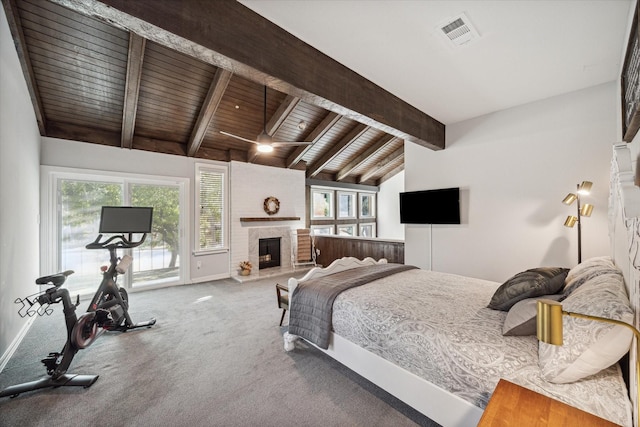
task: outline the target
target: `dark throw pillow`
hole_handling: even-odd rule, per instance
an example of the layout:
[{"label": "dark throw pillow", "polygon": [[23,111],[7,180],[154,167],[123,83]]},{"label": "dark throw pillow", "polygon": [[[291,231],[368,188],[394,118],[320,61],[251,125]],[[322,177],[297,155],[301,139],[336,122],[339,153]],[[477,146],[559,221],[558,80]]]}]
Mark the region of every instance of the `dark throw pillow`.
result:
[{"label": "dark throw pillow", "polygon": [[517,274],[509,279],[498,288],[492,297],[488,307],[497,310],[507,311],[515,304],[523,299],[546,295],[554,294],[563,288],[565,279],[570,269],[555,267],[541,267],[527,270]]}]

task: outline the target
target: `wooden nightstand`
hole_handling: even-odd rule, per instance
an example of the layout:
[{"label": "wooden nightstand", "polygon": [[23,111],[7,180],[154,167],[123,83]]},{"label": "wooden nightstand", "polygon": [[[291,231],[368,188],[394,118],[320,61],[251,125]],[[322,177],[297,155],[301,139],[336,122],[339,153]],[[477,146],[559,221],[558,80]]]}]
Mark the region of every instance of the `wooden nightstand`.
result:
[{"label": "wooden nightstand", "polygon": [[524,426],[532,427],[537,426],[558,426],[569,427],[574,426],[578,427],[595,426],[618,426],[616,424],[561,402],[538,393],[505,380],[501,378],[480,420],[478,427],[497,426],[503,427],[511,426],[515,427]]}]

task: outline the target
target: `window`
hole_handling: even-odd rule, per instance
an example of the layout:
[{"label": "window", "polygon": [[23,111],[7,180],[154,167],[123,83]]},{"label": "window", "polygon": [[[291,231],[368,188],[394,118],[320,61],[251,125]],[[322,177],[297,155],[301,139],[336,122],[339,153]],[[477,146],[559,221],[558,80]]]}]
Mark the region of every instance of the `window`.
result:
[{"label": "window", "polygon": [[120,277],[122,287],[129,288],[181,282],[183,278],[187,244],[181,231],[184,227],[187,179],[157,177],[101,171],[90,171],[43,167],[43,171],[47,174],[49,182],[43,205],[43,217],[48,218],[43,224],[43,234],[49,243],[42,246],[42,270],[47,271],[75,270],[73,278],[64,284],[72,293],[91,294],[100,282],[100,266],[109,263],[108,253],[104,250],[87,250],[86,245],[97,238],[102,206],[153,206],[152,232],[148,234],[144,243],[136,248],[118,250],[118,256],[131,255],[133,259],[132,267]]},{"label": "window", "polygon": [[356,192],[349,192],[337,191],[338,209],[338,219],[347,219],[356,218]]},{"label": "window", "polygon": [[228,246],[226,206],[227,198],[227,177],[228,171],[227,167],[196,164],[196,225],[196,252],[226,250]]},{"label": "window", "polygon": [[311,202],[312,204],[311,209],[312,215],[312,219],[330,219],[334,218],[333,211],[333,201],[334,191],[330,190],[318,189],[313,189],[311,193]]},{"label": "window", "polygon": [[375,194],[371,193],[359,193],[360,201],[360,213],[359,218],[375,218],[376,214],[375,209]]},{"label": "window", "polygon": [[336,234],[340,236],[353,236],[376,237],[376,192],[363,188],[364,192],[357,189],[367,186],[347,185],[339,189],[330,187],[314,186],[309,186],[309,199],[310,225],[316,235],[325,234]]},{"label": "window", "polygon": [[362,237],[368,237],[368,238],[377,236],[376,235],[376,227],[375,223],[365,223],[360,225],[359,235]]},{"label": "window", "polygon": [[332,225],[312,225],[311,228],[313,230],[313,234],[316,235],[333,235],[334,233],[334,226]]},{"label": "window", "polygon": [[356,225],[354,224],[350,224],[346,225],[338,225],[338,233],[336,234],[343,236],[356,236]]}]

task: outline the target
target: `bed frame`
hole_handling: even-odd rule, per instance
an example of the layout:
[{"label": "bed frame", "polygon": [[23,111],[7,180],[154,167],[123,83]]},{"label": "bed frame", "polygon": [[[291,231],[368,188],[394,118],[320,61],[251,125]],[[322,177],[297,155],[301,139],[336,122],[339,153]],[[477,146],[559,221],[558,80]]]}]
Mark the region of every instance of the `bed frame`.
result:
[{"label": "bed frame", "polygon": [[[443,426],[476,426],[484,410],[475,406],[463,399],[444,390],[408,371],[358,346],[331,331],[328,349],[317,348],[344,365]],[[385,258],[377,261],[369,257],[362,260],[352,257],[347,257],[336,260],[325,268],[315,267],[300,279],[290,278],[288,282],[289,295],[293,295],[293,290],[297,287],[298,283],[357,267],[388,263]],[[301,338],[287,332],[284,335],[284,347],[287,352],[294,349],[294,342]]]},{"label": "bed frame", "polygon": [[[484,410],[452,394],[331,332],[329,348],[320,350],[436,422],[446,427],[459,427],[476,426]],[[611,256],[623,272],[629,296],[633,309],[637,314],[640,303],[640,189],[634,185],[634,175],[630,152],[626,144],[620,144],[613,147],[610,187],[609,210],[609,224]],[[353,258],[341,258],[325,268],[315,267],[299,280],[292,278],[288,280],[289,296],[300,282],[357,267],[388,262],[384,259],[377,261],[371,258],[360,260]],[[637,356],[633,350],[629,355],[629,387],[634,409],[634,425],[638,427],[635,375],[635,361]],[[283,335],[285,351],[293,350],[298,336],[287,333]],[[638,315],[634,325],[638,327]]]}]

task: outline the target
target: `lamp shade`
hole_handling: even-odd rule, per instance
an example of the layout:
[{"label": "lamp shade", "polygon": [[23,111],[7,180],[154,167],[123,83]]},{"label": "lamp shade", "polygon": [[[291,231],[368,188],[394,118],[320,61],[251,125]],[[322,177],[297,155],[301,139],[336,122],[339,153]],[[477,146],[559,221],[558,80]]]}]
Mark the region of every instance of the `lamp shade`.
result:
[{"label": "lamp shade", "polygon": [[590,204],[586,204],[582,206],[580,212],[581,216],[590,217],[592,213],[593,209],[593,205]]},{"label": "lamp shade", "polygon": [[578,193],[581,194],[589,194],[591,190],[593,184],[589,181],[584,181],[579,185],[578,189]]},{"label": "lamp shade", "polygon": [[565,221],[564,226],[572,228],[578,220],[578,218],[574,216],[568,216],[566,220]]},{"label": "lamp shade", "polygon": [[563,322],[562,318],[563,314],[562,308],[562,304],[553,300],[541,299],[537,301],[537,339],[543,342],[554,345],[563,345]]},{"label": "lamp shade", "polygon": [[577,195],[573,193],[569,193],[563,200],[562,202],[567,205],[571,205],[577,198]]}]

